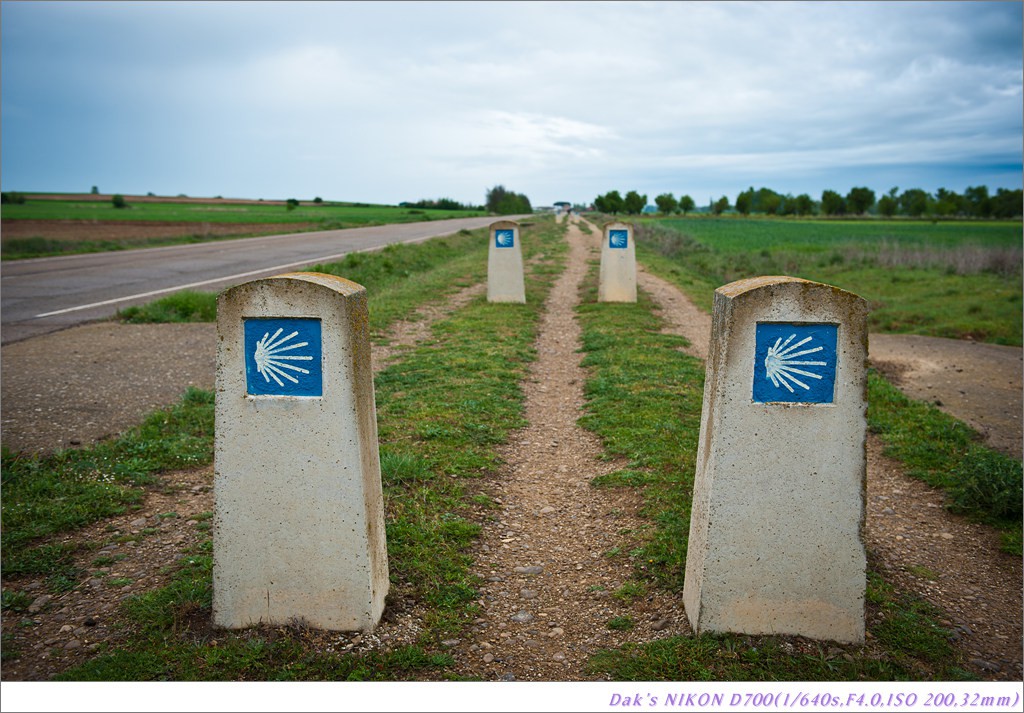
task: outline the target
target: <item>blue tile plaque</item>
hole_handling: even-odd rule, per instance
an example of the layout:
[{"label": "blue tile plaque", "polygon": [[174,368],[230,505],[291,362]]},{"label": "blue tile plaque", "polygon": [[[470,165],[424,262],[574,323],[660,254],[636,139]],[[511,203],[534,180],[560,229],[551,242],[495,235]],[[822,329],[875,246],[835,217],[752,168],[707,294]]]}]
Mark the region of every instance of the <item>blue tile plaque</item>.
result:
[{"label": "blue tile plaque", "polygon": [[311,318],[252,318],[244,320],[244,346],[247,393],[251,395],[269,395],[303,397],[320,397],[323,391],[322,356],[322,329],[320,320]]},{"label": "blue tile plaque", "polygon": [[514,230],[510,229],[495,229],[495,246],[498,248],[514,248]]},{"label": "blue tile plaque", "polygon": [[612,249],[626,249],[628,246],[628,230],[614,229],[616,230],[609,230],[609,247]]},{"label": "blue tile plaque", "polygon": [[837,324],[758,323],[756,327],[753,390],[753,401],[763,403],[778,402],[833,403],[837,358]]}]

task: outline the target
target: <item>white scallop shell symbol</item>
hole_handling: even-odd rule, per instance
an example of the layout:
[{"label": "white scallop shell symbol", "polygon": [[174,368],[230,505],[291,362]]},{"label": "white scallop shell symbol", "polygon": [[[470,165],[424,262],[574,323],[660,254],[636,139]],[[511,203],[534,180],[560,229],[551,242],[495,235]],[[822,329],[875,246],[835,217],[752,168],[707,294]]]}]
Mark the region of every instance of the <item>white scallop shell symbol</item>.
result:
[{"label": "white scallop shell symbol", "polygon": [[822,351],[824,347],[820,346],[796,352],[792,351],[813,340],[811,336],[807,337],[791,346],[787,346],[796,336],[795,332],[783,343],[781,336],[774,345],[768,349],[765,364],[767,375],[777,389],[782,386],[794,393],[790,381],[806,390],[811,389],[808,385],[795,376],[796,374],[815,379],[823,379],[822,375],[796,368],[796,366],[826,366],[828,362],[822,361],[794,360],[798,357],[817,352]]},{"label": "white scallop shell symbol", "polygon": [[628,234],[626,231],[617,231],[610,231],[610,246],[616,248],[625,248],[627,244]]},{"label": "white scallop shell symbol", "polygon": [[512,247],[514,243],[514,235],[512,230],[498,230],[496,233],[496,242],[499,247]]},{"label": "white scallop shell symbol", "polygon": [[271,378],[280,386],[285,386],[279,377],[283,377],[295,384],[299,383],[297,378],[285,370],[297,372],[304,374],[310,374],[309,370],[287,363],[291,361],[311,361],[314,357],[301,355],[283,355],[284,352],[307,346],[309,342],[301,342],[285,346],[286,342],[297,336],[298,330],[278,340],[283,328],[279,328],[272,337],[268,332],[258,341],[253,355],[258,371],[268,383]]}]

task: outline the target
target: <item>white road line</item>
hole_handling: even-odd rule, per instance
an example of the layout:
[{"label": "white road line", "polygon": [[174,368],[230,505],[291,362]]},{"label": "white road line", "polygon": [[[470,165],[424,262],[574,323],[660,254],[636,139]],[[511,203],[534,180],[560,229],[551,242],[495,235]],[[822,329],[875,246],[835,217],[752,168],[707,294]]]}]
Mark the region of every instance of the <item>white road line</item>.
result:
[{"label": "white road line", "polygon": [[[318,263],[342,258],[349,254],[373,251],[382,249],[387,246],[376,246],[337,254],[313,258],[305,260],[217,278],[175,286],[79,306],[38,314],[30,319],[43,318],[107,305],[137,299],[145,298],[171,292],[193,288],[213,283],[229,281],[269,272],[275,272],[312,263]],[[438,236],[429,236],[409,239],[390,244],[421,242]]]}]

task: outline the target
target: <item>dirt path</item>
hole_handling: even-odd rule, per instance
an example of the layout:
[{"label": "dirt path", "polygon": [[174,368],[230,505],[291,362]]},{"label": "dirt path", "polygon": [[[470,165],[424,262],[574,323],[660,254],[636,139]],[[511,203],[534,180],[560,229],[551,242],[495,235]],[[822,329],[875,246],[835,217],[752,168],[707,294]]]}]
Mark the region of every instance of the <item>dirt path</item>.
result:
[{"label": "dirt path", "polygon": [[[588,256],[596,253],[597,230],[588,235],[571,228],[569,267],[552,289],[537,346],[538,358],[525,385],[529,427],[517,433],[502,453],[508,465],[497,481],[501,509],[494,527],[486,528],[474,554],[479,574],[486,580],[480,601],[484,611],[464,640],[447,641],[461,674],[489,680],[569,681],[590,678],[582,664],[594,649],[689,632],[681,601],[661,595],[614,596],[632,573],[632,562],[607,555],[614,547],[628,553],[633,534],[645,523],[637,518],[638,497],[591,488],[589,480],[620,465],[599,460],[600,448],[595,438],[575,425],[583,405],[578,326],[572,314]],[[149,409],[174,402],[185,385],[212,387],[214,328],[210,325],[163,325],[138,329],[101,322],[3,347],[3,444],[87,443],[137,422]],[[917,593],[945,609],[976,674],[989,680],[1021,680],[1021,561],[999,553],[991,532],[947,513],[937,492],[902,475],[898,465],[880,456],[877,442],[869,439],[867,545],[875,566],[902,588]],[[3,583],[39,597],[24,616],[4,617],[4,632],[12,632],[22,657],[3,663],[4,680],[39,680],[88,658],[102,641],[113,641],[118,604],[127,597],[163,584],[165,566],[180,560],[188,548],[205,538],[212,501],[212,468],[166,475],[166,487],[149,495],[142,512],[100,523],[73,538],[106,541],[121,535],[137,538],[99,551],[110,563],[94,568],[95,551],[83,558],[82,565],[101,574],[70,593],[49,596],[41,580]],[[691,354],[706,355],[711,320],[675,287],[641,270],[638,283],[660,307],[668,329],[691,339]],[[324,635],[322,645],[341,651],[409,643],[416,639],[418,611],[398,593],[398,604],[372,636]],[[481,291],[476,285],[392,328],[387,348],[374,349],[376,370],[428,334],[431,323]],[[131,351],[154,343],[174,346],[163,350],[144,349],[155,362]],[[608,622],[629,617],[631,630],[609,629]],[[968,363],[958,379],[960,385],[972,377]],[[157,384],[171,386],[168,394],[156,393]]]},{"label": "dirt path", "polygon": [[[624,557],[607,556],[614,547],[625,553],[633,547],[630,536],[646,524],[635,515],[641,503],[638,495],[592,488],[590,481],[596,476],[621,468],[625,464],[598,460],[602,452],[598,439],[575,424],[584,405],[583,386],[586,375],[580,364],[580,328],[574,315],[580,284],[588,269],[587,258],[598,250],[598,233],[586,235],[573,224],[568,231],[570,250],[567,267],[550,292],[536,347],[538,355],[525,386],[527,428],[517,431],[501,452],[505,465],[495,480],[496,498],[502,507],[495,527],[485,529],[474,556],[476,573],[486,581],[482,593],[483,615],[475,622],[470,643],[457,648],[458,673],[488,680],[550,681],[597,680],[583,669],[589,653],[599,649],[689,632],[680,601],[662,593],[641,595],[629,602],[618,592],[630,577],[634,565]],[[608,627],[615,618],[625,626],[627,616],[633,627],[625,631]]]}]

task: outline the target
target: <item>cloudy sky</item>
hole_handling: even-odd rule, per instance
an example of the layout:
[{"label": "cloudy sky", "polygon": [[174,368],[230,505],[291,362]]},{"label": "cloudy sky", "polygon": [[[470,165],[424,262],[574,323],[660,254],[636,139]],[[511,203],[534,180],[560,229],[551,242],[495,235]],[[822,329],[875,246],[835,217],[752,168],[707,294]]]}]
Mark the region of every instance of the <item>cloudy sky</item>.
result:
[{"label": "cloudy sky", "polygon": [[6,2],[0,5],[2,190],[84,192],[96,185],[104,193],[351,200],[379,203],[446,197],[478,205],[495,184],[527,195],[535,206],[562,200],[584,203],[609,190],[688,194],[700,205],[751,186],[798,194],[867,186],[881,194],[893,187],[962,190],[968,186],[1022,187],[1022,3],[1018,2],[452,2]]}]

